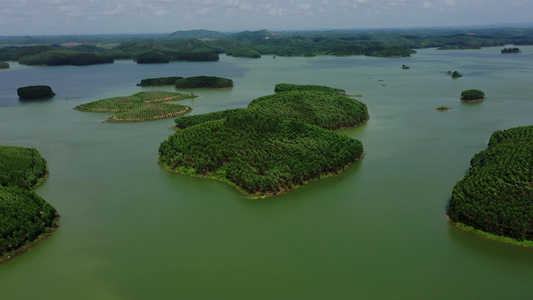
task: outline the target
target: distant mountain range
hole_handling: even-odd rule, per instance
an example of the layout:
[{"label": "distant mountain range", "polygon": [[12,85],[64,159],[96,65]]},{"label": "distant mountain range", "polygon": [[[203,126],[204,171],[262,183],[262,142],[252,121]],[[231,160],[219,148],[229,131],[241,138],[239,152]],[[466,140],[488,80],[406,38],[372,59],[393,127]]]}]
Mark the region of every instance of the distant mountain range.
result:
[{"label": "distant mountain range", "polygon": [[276,33],[267,30],[251,31],[244,31],[236,33],[226,33],[215,31],[200,29],[195,30],[176,31],[168,35],[167,38],[180,39],[217,39],[222,37],[226,37],[241,40],[246,40],[263,39],[272,37],[276,35]]},{"label": "distant mountain range", "polygon": [[[224,37],[237,39],[240,40],[244,40],[265,39],[279,35],[301,32],[318,32],[329,31],[333,32],[340,31],[352,31],[387,30],[387,28],[377,29],[378,28],[370,29],[356,29],[341,28],[337,29],[325,29],[303,30],[286,30],[274,31],[265,29],[256,31],[228,32],[223,32],[201,29],[180,31],[176,31],[168,35],[167,38],[178,39],[216,39]],[[533,28],[533,22],[525,22],[521,23],[506,23],[482,25],[460,26],[424,27],[410,28],[408,29],[456,29],[460,28],[467,29],[479,29],[502,28]]]}]

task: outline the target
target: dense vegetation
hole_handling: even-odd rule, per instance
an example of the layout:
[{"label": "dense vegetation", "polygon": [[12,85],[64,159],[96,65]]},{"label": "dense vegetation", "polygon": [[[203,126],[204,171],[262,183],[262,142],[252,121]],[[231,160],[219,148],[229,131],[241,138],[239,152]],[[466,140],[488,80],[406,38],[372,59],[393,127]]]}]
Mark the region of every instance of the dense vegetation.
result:
[{"label": "dense vegetation", "polygon": [[10,67],[9,63],[4,61],[0,61],[0,69],[6,69]]},{"label": "dense vegetation", "polygon": [[303,122],[321,127],[327,129],[334,130],[344,128],[354,127],[368,120],[369,116],[367,106],[363,103],[354,99],[328,92],[290,91],[261,97],[254,100],[248,105],[248,109],[254,110],[261,114],[268,115],[274,115],[286,119]]},{"label": "dense vegetation", "polygon": [[461,100],[466,101],[470,101],[483,100],[485,96],[484,92],[480,90],[474,89],[470,89],[468,90],[462,91],[461,96]]},{"label": "dense vegetation", "polygon": [[[363,155],[363,148],[360,142],[327,130],[356,126],[367,120],[369,116],[366,105],[354,99],[331,92],[315,91],[300,91],[296,90],[278,93],[253,100],[246,108],[231,109],[200,115],[176,118],[176,127],[182,129],[162,144],[159,151],[159,160],[162,165],[175,172],[218,179],[233,184],[246,195],[257,196],[271,195],[287,191],[328,174],[340,172]],[[321,87],[307,85],[304,87]]]},{"label": "dense vegetation", "polygon": [[515,48],[505,48],[501,50],[502,55],[503,54],[510,53],[519,53],[522,51],[518,48],[514,47]]},{"label": "dense vegetation", "polygon": [[343,95],[346,94],[346,91],[342,89],[325,86],[317,85],[301,85],[293,84],[282,83],[274,85],[276,86],[274,90],[276,93],[290,91],[308,91],[325,92],[329,92]]},{"label": "dense vegetation", "polygon": [[137,63],[141,64],[158,63],[168,63],[171,61],[170,60],[167,56],[160,52],[156,51],[150,51],[138,55],[136,58]]},{"label": "dense vegetation", "polygon": [[226,50],[226,54],[230,56],[239,57],[255,58],[259,58],[262,56],[261,55],[258,51],[251,48],[247,46],[240,46],[238,47]]},{"label": "dense vegetation", "polygon": [[48,173],[45,160],[36,149],[11,146],[0,146],[0,186],[9,187],[19,187],[27,189],[31,189],[38,185],[47,175]]},{"label": "dense vegetation", "polygon": [[51,98],[55,95],[50,86],[42,85],[38,85],[36,86],[31,86],[21,87],[17,89],[17,94],[20,98],[25,99]]},{"label": "dense vegetation", "polygon": [[448,211],[451,220],[498,236],[510,237],[518,241],[527,240],[533,241],[533,188],[532,184],[533,180],[533,126],[525,126],[494,132],[489,141],[487,149],[478,153],[471,159],[469,172],[454,187]]},{"label": "dense vegetation", "polygon": [[175,77],[166,77],[154,78],[142,79],[140,83],[137,84],[137,86],[159,86],[174,85],[175,83],[178,79],[182,79],[184,77],[173,76]]},{"label": "dense vegetation", "polygon": [[458,72],[459,71],[455,71],[451,73],[451,77],[454,78],[459,78],[463,76],[463,75]]},{"label": "dense vegetation", "polygon": [[216,178],[233,184],[246,195],[261,196],[275,194],[287,191],[328,174],[341,172],[348,165],[360,159],[363,154],[362,144],[357,140],[306,123],[284,120],[274,115],[265,115],[253,110],[240,110],[225,119],[207,122],[178,131],[161,144],[159,151],[159,163],[178,173]]},{"label": "dense vegetation", "polygon": [[231,109],[199,115],[179,117],[175,121],[175,128],[182,129],[191,126],[214,120],[220,120],[236,114],[240,114],[242,110],[252,110],[264,115],[274,115],[285,119],[303,122],[319,126],[323,128],[332,130],[347,127],[354,127],[368,120],[369,116],[367,107],[364,103],[348,97],[326,92],[292,91],[290,92],[284,92],[258,98],[252,101],[247,108]]},{"label": "dense vegetation", "polygon": [[47,65],[51,66],[66,65],[75,65],[79,66],[97,64],[114,63],[112,56],[95,53],[76,52],[69,50],[51,50],[32,55],[24,56],[18,59],[20,64],[31,65]]},{"label": "dense vegetation", "polygon": [[138,122],[155,120],[165,118],[172,118],[182,115],[191,111],[191,108],[183,105],[164,103],[168,102],[194,98],[196,96],[185,94],[166,92],[159,92],[141,92],[130,96],[122,97],[116,97],[108,98],[80,105],[74,108],[77,110],[89,112],[111,112],[116,113],[105,122],[111,122],[115,123],[124,122]]},{"label": "dense vegetation", "polygon": [[454,29],[352,30],[310,31],[295,31],[273,32],[265,30],[234,33],[225,33],[203,30],[195,30],[175,32],[171,34],[133,35],[122,36],[118,35],[91,36],[17,37],[0,37],[0,61],[17,61],[25,56],[40,54],[51,50],[55,51],[67,49],[71,52],[100,54],[115,59],[132,59],[143,62],[144,53],[156,53],[160,62],[171,61],[217,61],[220,53],[240,57],[258,57],[262,55],[297,56],[336,55],[334,56],[362,55],[384,57],[406,57],[415,53],[414,49],[435,47],[441,49],[478,49],[482,47],[503,46],[508,44],[521,45],[533,45],[533,28],[455,28]]},{"label": "dense vegetation", "polygon": [[42,182],[48,173],[45,161],[36,149],[11,146],[0,146],[0,258],[0,262],[10,258],[15,252],[45,233],[50,232],[52,228],[57,226],[58,215],[55,209],[35,193],[30,190]]},{"label": "dense vegetation", "polygon": [[181,89],[209,88],[229,88],[233,87],[233,81],[230,79],[212,76],[193,76],[195,77],[190,77],[178,79],[175,83],[176,88]]}]

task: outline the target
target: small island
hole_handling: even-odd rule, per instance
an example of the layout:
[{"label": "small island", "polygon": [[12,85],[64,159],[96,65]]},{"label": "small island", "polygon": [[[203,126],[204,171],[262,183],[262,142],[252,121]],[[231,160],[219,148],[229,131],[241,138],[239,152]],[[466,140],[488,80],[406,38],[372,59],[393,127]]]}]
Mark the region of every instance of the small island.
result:
[{"label": "small island", "polygon": [[59,225],[59,216],[54,208],[34,192],[32,190],[43,182],[48,175],[48,171],[45,160],[36,149],[13,146],[0,146],[0,225],[0,263],[12,259],[51,234]]},{"label": "small island", "polygon": [[10,67],[9,63],[4,61],[0,61],[0,69],[6,69],[10,68]]},{"label": "small island", "polygon": [[188,89],[209,88],[213,88],[217,89],[226,88],[233,88],[233,81],[230,79],[212,76],[195,76],[193,77],[188,77],[179,79],[175,83],[175,87],[178,89]]},{"label": "small island", "polygon": [[448,215],[451,221],[461,228],[474,232],[489,238],[524,246],[533,247],[533,214],[531,208],[533,204],[533,193],[531,171],[533,167],[533,125],[495,131],[489,139],[488,148],[474,155],[470,163],[470,168],[464,178],[458,181],[453,190],[448,210]]},{"label": "small island", "polygon": [[503,54],[516,53],[521,53],[521,50],[519,48],[513,47],[515,48],[505,48],[501,50],[502,55]]},{"label": "small island", "polygon": [[454,73],[450,72],[448,73],[451,73],[451,77],[455,79],[458,78],[463,77],[461,76],[464,76],[457,71],[452,72]]},{"label": "small island", "polygon": [[184,94],[169,92],[156,91],[152,92],[141,92],[130,96],[122,97],[116,97],[108,98],[80,105],[73,109],[88,112],[111,112],[116,114],[103,122],[117,123],[138,122],[151,121],[166,118],[173,118],[190,112],[192,108],[182,105],[166,103],[169,102],[195,98],[193,94]]},{"label": "small island", "polygon": [[20,99],[47,99],[52,97],[56,95],[53,91],[50,86],[44,85],[37,85],[35,86],[31,86],[21,87],[17,89],[17,95],[18,95]]},{"label": "small island", "polygon": [[447,111],[451,109],[450,107],[444,106],[439,106],[441,107],[437,107],[436,110],[441,111]]},{"label": "small island", "polygon": [[274,91],[277,93],[291,91],[305,91],[324,92],[337,93],[335,94],[345,95],[346,91],[342,89],[325,86],[317,85],[304,85],[294,84],[280,83],[275,85],[275,87]]},{"label": "small island", "polygon": [[485,95],[483,91],[475,89],[471,89],[463,91],[462,90],[461,97],[461,101],[466,102],[476,102],[485,100]]},{"label": "small island", "polygon": [[137,84],[137,86],[147,86],[145,87],[152,86],[166,86],[175,85],[176,81],[183,78],[184,77],[175,76],[171,76],[173,77],[162,77],[154,78],[142,79],[140,83]]},{"label": "small island", "polygon": [[159,150],[159,163],[169,171],[194,176],[219,180],[228,183],[245,195],[254,198],[263,198],[289,191],[324,177],[338,174],[351,164],[361,159],[364,154],[362,145],[360,141],[335,133],[329,129],[354,127],[368,120],[369,115],[365,104],[348,97],[329,92],[289,91],[258,98],[252,101],[247,108],[232,109],[201,115],[176,118],[176,126],[179,130],[162,143]]},{"label": "small island", "polygon": [[404,66],[403,64],[401,68],[403,69],[401,70],[407,70],[411,68],[409,67],[404,64]]}]

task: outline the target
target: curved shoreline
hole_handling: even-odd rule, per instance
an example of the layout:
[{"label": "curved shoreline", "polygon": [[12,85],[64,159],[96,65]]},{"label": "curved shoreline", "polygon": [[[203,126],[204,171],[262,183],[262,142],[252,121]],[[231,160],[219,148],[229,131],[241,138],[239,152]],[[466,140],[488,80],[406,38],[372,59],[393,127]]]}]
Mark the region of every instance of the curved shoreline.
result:
[{"label": "curved shoreline", "polygon": [[0,257],[0,264],[7,262],[26,252],[30,249],[38,245],[44,241],[44,240],[50,236],[58,229],[60,225],[60,221],[61,217],[59,216],[54,219],[55,226],[49,227],[50,230],[40,235],[34,240],[26,243],[21,247],[10,252],[6,253]]},{"label": "curved shoreline", "polygon": [[261,193],[251,194],[247,192],[241,188],[233,182],[226,178],[218,177],[214,175],[210,175],[190,174],[178,171],[177,169],[172,169],[169,165],[162,163],[158,158],[158,164],[166,170],[172,173],[204,179],[210,179],[226,183],[232,186],[244,196],[248,198],[256,200],[261,199],[265,199],[268,197],[280,195],[294,190],[308,185],[319,180],[339,175],[345,171],[349,167],[353,164],[360,161],[364,158],[365,154],[364,151],[361,156],[354,161],[350,163],[345,165],[342,169],[337,172],[323,173],[319,177],[305,181],[303,185],[296,185],[289,189],[283,189],[276,193]]},{"label": "curved shoreline", "polygon": [[465,100],[461,98],[460,100],[463,102],[469,102],[467,103],[472,102],[478,102],[486,100],[486,98],[475,99],[469,100]]},{"label": "curved shoreline", "polygon": [[[19,248],[15,249],[0,256],[0,264],[7,262],[26,252],[33,247],[38,245],[55,232],[59,228],[60,224],[61,216],[58,214],[56,218],[52,221],[53,227],[47,227],[46,231],[31,241],[28,241],[23,245]],[[48,178],[50,174],[47,167],[46,172],[44,176],[38,179],[35,185],[29,189],[32,191],[43,184]],[[43,156],[43,160],[46,161]]]},{"label": "curved shoreline", "polygon": [[501,236],[490,233],[477,229],[473,227],[459,222],[455,222],[449,218],[448,214],[447,217],[448,221],[452,223],[453,225],[461,230],[472,233],[487,239],[508,244],[529,248],[533,248],[533,241],[528,240],[520,241],[509,237]]}]

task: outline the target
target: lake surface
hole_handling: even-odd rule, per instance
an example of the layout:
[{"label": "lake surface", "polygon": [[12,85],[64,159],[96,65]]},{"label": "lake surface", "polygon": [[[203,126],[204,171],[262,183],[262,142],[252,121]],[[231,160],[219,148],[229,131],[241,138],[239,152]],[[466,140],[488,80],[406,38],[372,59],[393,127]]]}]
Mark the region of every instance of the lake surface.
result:
[{"label": "lake surface", "polygon": [[[168,64],[138,65],[128,60],[97,66],[29,67],[11,63],[11,69],[0,71],[0,144],[36,147],[47,160],[51,177],[35,191],[54,206],[62,216],[62,225],[51,237],[18,258],[0,266],[0,299],[449,299],[532,299],[533,250],[489,240],[460,230],[446,220],[446,206],[455,183],[464,176],[472,156],[485,148],[492,131],[533,124],[533,46],[521,46],[523,54],[500,55],[501,47],[454,51],[420,50],[412,58],[392,59],[359,56],[339,57],[242,59],[222,56],[219,62],[177,62]],[[203,97],[180,102],[194,108],[193,114],[246,106],[252,99],[273,93],[275,83],[318,84],[345,89],[348,94],[362,94],[371,116],[367,125],[339,132],[362,141],[367,156],[342,174],[267,200],[249,200],[224,183],[168,173],[157,165],[158,145],[172,133],[173,119],[144,123],[116,124],[102,123],[109,115],[74,111],[76,105],[112,96],[124,96],[149,89],[174,91],[174,87],[142,88],[135,85],[146,77],[218,75],[235,80],[233,90],[194,90]],[[18,101],[17,87],[39,84],[50,85],[57,95],[48,101]],[[460,103],[460,92],[472,88],[484,90],[488,100],[477,103]],[[465,76],[454,80],[445,72],[457,70]],[[438,106],[452,107],[450,111],[435,111]],[[412,69],[401,70],[402,63]]]}]

